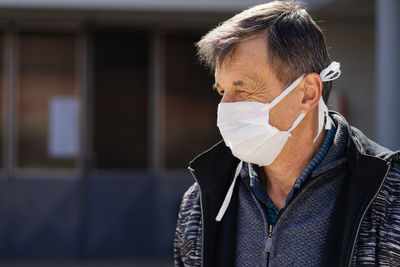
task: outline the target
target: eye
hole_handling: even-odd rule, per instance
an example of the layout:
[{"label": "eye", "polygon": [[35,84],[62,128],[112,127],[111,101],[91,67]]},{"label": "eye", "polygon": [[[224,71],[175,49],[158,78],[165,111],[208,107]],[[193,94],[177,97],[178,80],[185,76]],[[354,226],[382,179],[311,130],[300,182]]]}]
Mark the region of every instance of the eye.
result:
[{"label": "eye", "polygon": [[224,90],[218,88],[217,86],[213,85],[213,87],[212,87],[214,91],[215,91],[220,95],[222,96],[224,94]]}]

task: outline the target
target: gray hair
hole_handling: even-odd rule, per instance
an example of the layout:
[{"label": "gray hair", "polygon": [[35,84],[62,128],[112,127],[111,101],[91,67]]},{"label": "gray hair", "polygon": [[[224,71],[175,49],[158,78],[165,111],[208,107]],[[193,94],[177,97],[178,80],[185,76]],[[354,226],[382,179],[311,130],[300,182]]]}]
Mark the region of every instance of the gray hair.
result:
[{"label": "gray hair", "polygon": [[[268,59],[268,63],[276,76],[283,84],[287,86],[297,78],[303,74],[312,72],[319,73],[330,64],[330,59],[328,54],[324,36],[320,28],[307,12],[297,1],[275,1],[264,4],[260,4],[243,11],[222,23],[204,36],[196,43],[199,59],[214,71],[217,64],[221,65],[226,59],[231,57],[239,43],[247,39],[261,34],[265,34]],[[325,102],[327,102],[331,88],[331,82],[324,82],[322,95]]]}]

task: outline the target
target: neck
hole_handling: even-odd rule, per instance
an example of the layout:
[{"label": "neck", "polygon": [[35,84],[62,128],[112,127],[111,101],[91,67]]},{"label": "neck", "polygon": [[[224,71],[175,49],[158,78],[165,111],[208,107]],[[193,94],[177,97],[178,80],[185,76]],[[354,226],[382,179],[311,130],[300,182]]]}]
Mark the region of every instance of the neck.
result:
[{"label": "neck", "polygon": [[[293,131],[293,135],[296,138],[290,138],[282,151],[272,164],[263,167],[262,177],[264,181],[268,195],[278,209],[280,209],[284,207],[287,196],[291,190],[296,180],[311,161],[322,145],[326,135],[326,131],[323,130],[314,144],[312,141],[316,133],[316,129],[313,130],[311,117],[305,121],[303,127],[299,127],[298,131]],[[304,128],[311,123],[311,131],[307,132]]]}]

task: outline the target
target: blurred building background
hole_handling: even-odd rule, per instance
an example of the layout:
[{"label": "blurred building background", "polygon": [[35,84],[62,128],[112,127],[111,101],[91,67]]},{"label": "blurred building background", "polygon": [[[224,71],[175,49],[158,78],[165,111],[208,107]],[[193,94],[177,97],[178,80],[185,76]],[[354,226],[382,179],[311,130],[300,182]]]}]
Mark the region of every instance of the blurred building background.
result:
[{"label": "blurred building background", "polygon": [[[213,75],[197,62],[193,43],[214,26],[246,7],[263,2],[256,0],[185,1],[181,0],[74,0],[62,1],[40,0],[0,0],[0,123],[0,250],[1,266],[17,266],[14,260],[38,262],[52,261],[49,266],[64,260],[72,267],[74,260],[104,262],[93,266],[118,266],[124,260],[134,267],[139,262],[151,263],[155,266],[172,266],[172,245],[177,213],[182,194],[194,182],[186,168],[190,160],[220,139],[216,125],[216,109],[219,97],[211,88]],[[307,0],[306,5],[325,31],[331,58],[342,63],[342,76],[335,83],[329,106],[342,112],[350,122],[371,137],[392,148],[400,148],[399,89],[400,59],[399,0]]]}]

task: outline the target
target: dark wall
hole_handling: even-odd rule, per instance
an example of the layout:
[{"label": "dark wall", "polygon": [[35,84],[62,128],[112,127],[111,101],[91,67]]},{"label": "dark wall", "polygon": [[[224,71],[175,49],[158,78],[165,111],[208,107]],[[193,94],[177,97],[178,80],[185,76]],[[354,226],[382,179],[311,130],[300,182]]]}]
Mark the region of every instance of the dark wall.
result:
[{"label": "dark wall", "polygon": [[158,178],[144,175],[140,177],[126,174],[118,176],[114,174],[110,177],[93,177],[87,180],[50,180],[46,179],[36,180],[24,179],[0,180],[0,254],[1,258],[16,258],[20,259],[43,258],[172,258],[173,249],[173,237],[178,207],[184,191],[189,187],[193,180],[189,175],[181,175],[174,178]]}]

